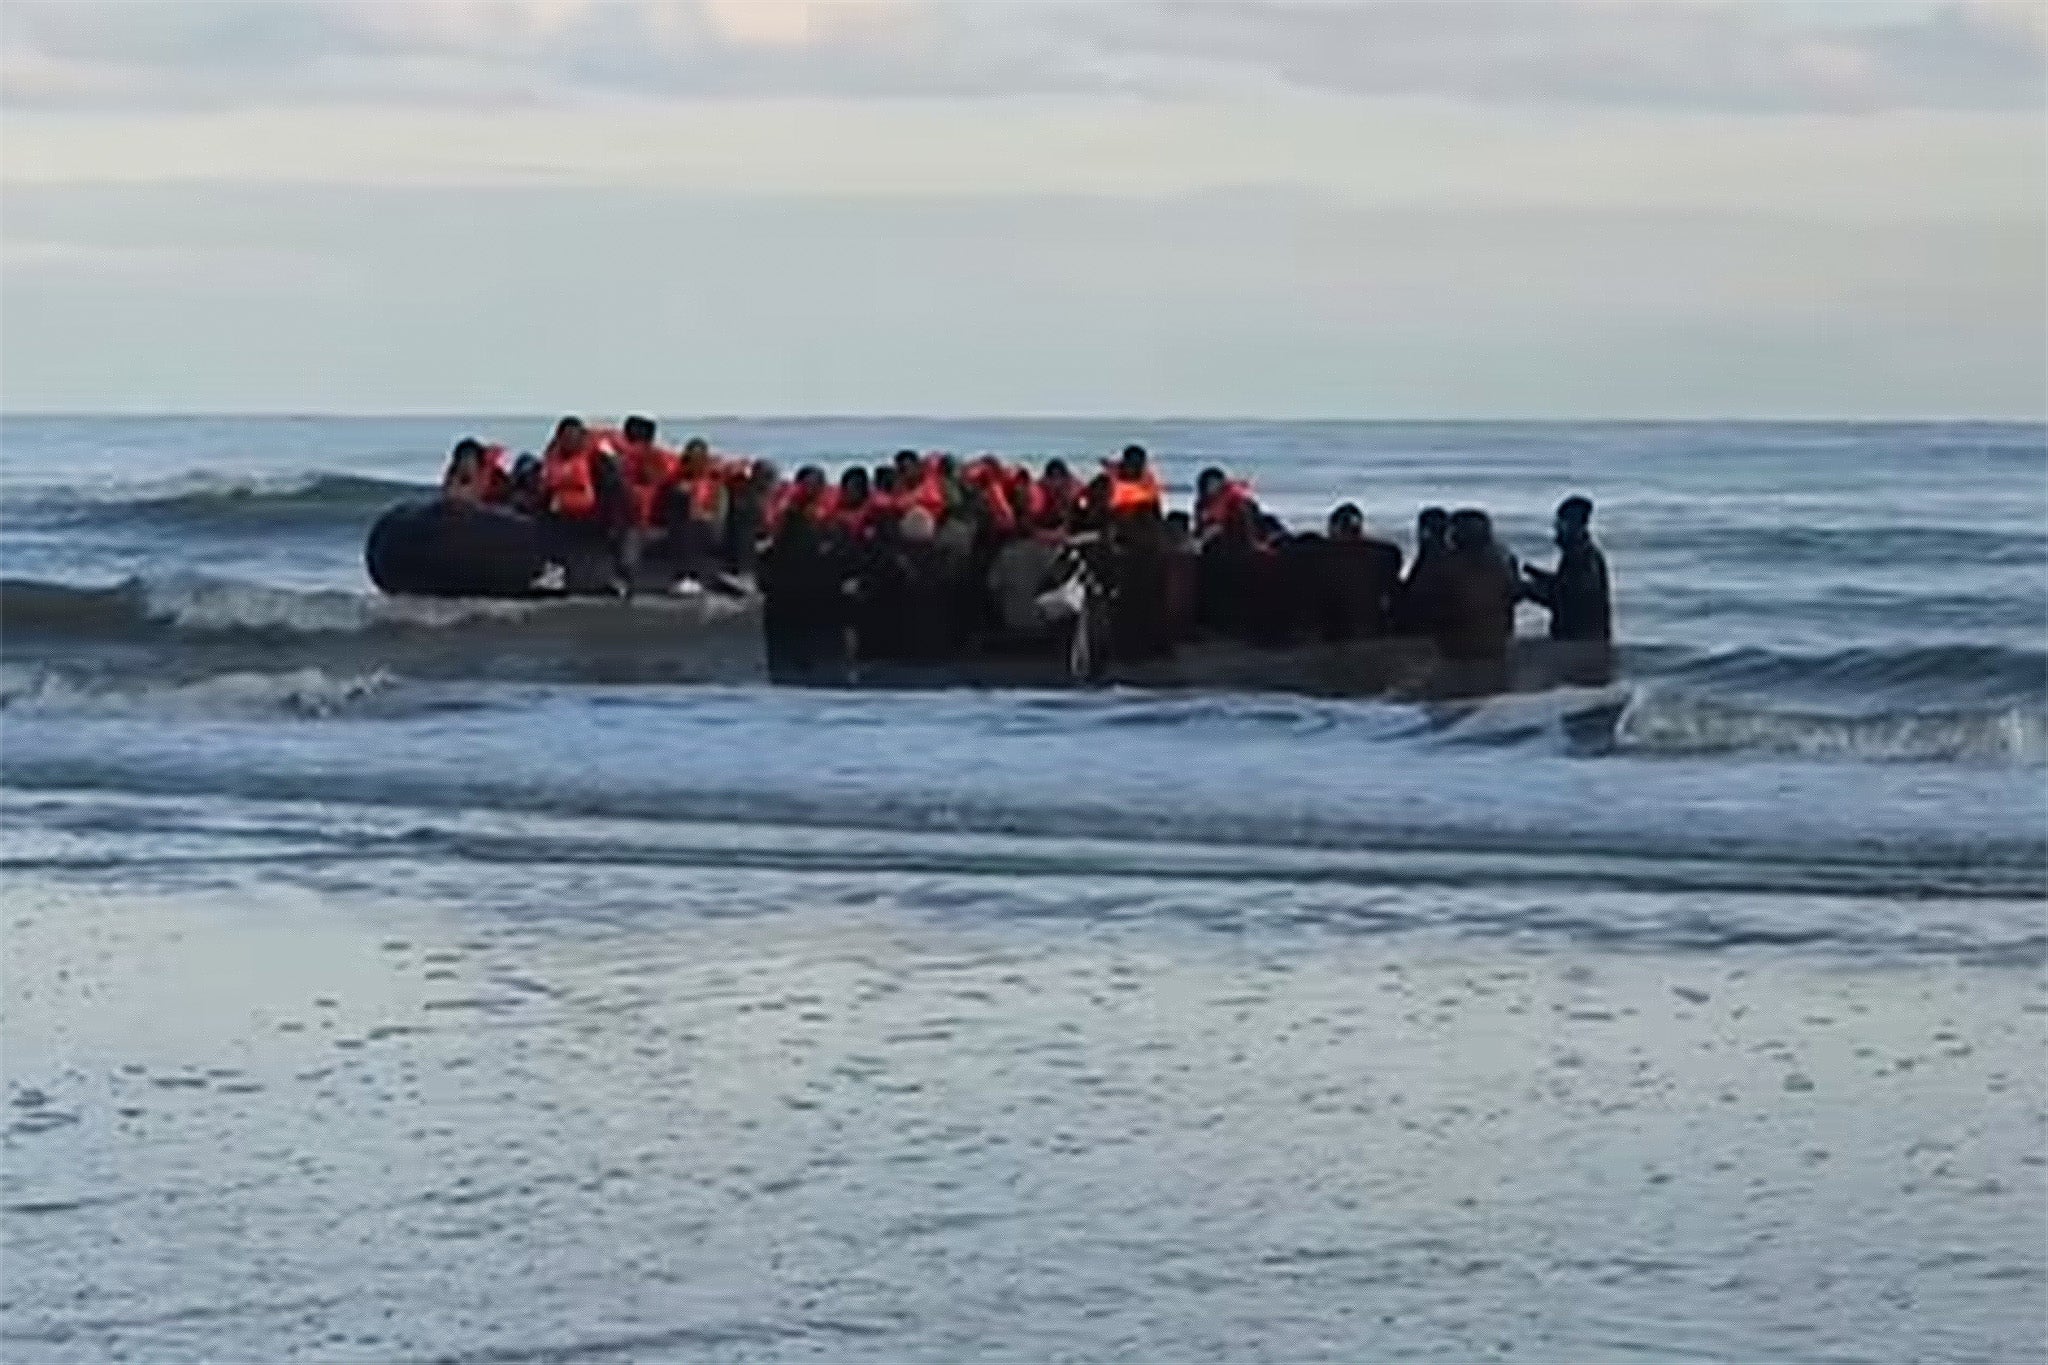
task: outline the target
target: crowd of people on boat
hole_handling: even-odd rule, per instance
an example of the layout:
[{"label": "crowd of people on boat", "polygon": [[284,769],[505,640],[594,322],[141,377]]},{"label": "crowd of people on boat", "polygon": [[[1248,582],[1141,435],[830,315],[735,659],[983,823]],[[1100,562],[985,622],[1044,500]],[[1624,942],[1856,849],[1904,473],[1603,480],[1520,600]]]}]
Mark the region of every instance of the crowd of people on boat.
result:
[{"label": "crowd of people on boat", "polygon": [[968,657],[1061,654],[1077,673],[1165,658],[1197,640],[1225,640],[1260,649],[1387,638],[1428,639],[1441,659],[1487,671],[1504,665],[1520,600],[1547,609],[1552,639],[1604,646],[1612,634],[1606,561],[1590,535],[1591,501],[1574,494],[1556,508],[1556,567],[1522,566],[1498,539],[1484,510],[1425,508],[1417,519],[1414,556],[1368,529],[1359,506],[1346,501],[1316,530],[1292,530],[1260,504],[1249,482],[1215,466],[1200,472],[1191,508],[1171,510],[1149,453],[1137,444],[1081,473],[1057,457],[1036,470],[991,454],[967,458],[904,449],[872,468],[851,464],[834,480],[809,463],[786,479],[769,460],[721,456],[694,436],[676,451],[659,443],[655,421],[634,415],[614,430],[563,417],[543,453],[507,463],[504,450],[468,438],[456,446],[441,486],[445,498],[506,506],[609,546],[623,593],[654,567],[671,592],[760,592],[771,674],[789,680],[833,680],[851,667],[933,666]]}]

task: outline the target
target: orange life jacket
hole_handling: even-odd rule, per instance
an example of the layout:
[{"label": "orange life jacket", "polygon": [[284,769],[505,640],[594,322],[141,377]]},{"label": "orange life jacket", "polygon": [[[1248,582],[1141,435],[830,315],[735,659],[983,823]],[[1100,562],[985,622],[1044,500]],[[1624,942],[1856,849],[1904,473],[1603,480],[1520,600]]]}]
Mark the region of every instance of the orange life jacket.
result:
[{"label": "orange life jacket", "polygon": [[1007,478],[1001,466],[992,456],[972,463],[966,471],[966,482],[981,493],[990,517],[991,524],[998,534],[1008,536],[1017,529],[1015,508],[1011,502]]},{"label": "orange life jacket", "polygon": [[676,453],[654,442],[634,443],[622,439],[618,446],[620,472],[632,497],[636,523],[642,527],[652,526],[660,509],[661,496],[677,478],[678,460]]},{"label": "orange life jacket", "polygon": [[541,479],[548,509],[559,516],[575,519],[586,519],[594,516],[597,510],[596,476],[594,462],[600,451],[594,434],[572,450],[563,450],[558,442],[551,442],[543,456]]},{"label": "orange life jacket", "polygon": [[1149,506],[1156,509],[1162,506],[1162,491],[1155,473],[1148,467],[1138,479],[1125,478],[1111,466],[1110,471],[1110,512],[1112,516],[1122,516],[1138,512]]}]

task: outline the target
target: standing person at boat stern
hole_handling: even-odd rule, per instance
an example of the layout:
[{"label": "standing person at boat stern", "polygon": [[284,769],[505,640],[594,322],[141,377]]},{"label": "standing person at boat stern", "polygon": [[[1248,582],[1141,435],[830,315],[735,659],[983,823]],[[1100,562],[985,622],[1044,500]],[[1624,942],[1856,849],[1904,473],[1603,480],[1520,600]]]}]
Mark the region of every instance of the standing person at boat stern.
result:
[{"label": "standing person at boat stern", "polygon": [[1561,555],[1554,571],[1524,565],[1520,587],[1521,596],[1546,608],[1551,616],[1549,636],[1559,646],[1561,680],[1580,685],[1597,686],[1612,680],[1613,669],[1611,589],[1605,556],[1590,535],[1591,499],[1574,494],[1560,503],[1555,513],[1554,536]]}]

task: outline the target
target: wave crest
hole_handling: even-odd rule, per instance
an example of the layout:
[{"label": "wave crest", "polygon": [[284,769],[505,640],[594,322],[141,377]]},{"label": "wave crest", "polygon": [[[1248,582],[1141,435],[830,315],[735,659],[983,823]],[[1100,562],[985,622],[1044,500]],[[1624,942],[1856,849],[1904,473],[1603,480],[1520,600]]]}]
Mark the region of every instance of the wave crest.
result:
[{"label": "wave crest", "polygon": [[1741,705],[1647,687],[1637,690],[1623,711],[1615,731],[1617,748],[1641,753],[1693,755],[1742,751],[1810,758],[1846,758],[1870,761],[1931,761],[2032,764],[2048,761],[2048,717],[2039,706],[2016,705],[1984,709],[1844,715],[1788,711]]},{"label": "wave crest", "polygon": [[357,711],[390,695],[398,680],[386,670],[338,676],[310,666],[276,673],[241,671],[169,683],[120,682],[55,670],[9,668],[0,671],[0,710],[32,713],[104,716],[133,715],[179,718],[269,718],[278,715],[320,719]]}]

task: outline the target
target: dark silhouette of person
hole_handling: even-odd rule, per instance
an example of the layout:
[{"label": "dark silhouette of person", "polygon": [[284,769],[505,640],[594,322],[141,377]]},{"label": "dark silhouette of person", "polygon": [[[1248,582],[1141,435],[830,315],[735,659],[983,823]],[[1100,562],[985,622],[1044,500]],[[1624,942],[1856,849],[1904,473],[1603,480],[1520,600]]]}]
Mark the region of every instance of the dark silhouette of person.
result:
[{"label": "dark silhouette of person", "polygon": [[1461,509],[1450,517],[1447,549],[1442,557],[1440,609],[1433,638],[1446,667],[1440,679],[1442,690],[1451,695],[1478,695],[1505,690],[1508,683],[1508,651],[1514,628],[1514,608],[1520,594],[1515,562],[1494,539],[1489,516],[1478,509]]},{"label": "dark silhouette of person", "polygon": [[1186,511],[1173,511],[1165,519],[1165,595],[1168,637],[1176,644],[1191,640],[1194,636],[1198,619],[1199,572],[1200,556],[1194,541],[1192,517]]},{"label": "dark silhouette of person", "polygon": [[1442,610],[1442,568],[1448,549],[1449,515],[1443,507],[1429,506],[1419,512],[1416,529],[1416,552],[1394,602],[1394,626],[1396,633],[1406,636],[1434,636]]},{"label": "dark silhouette of person", "polygon": [[1527,566],[1522,569],[1522,595],[1550,611],[1550,639],[1564,641],[1612,641],[1612,621],[1609,576],[1605,556],[1589,534],[1593,503],[1584,496],[1574,495],[1561,502],[1555,513],[1554,536],[1561,555],[1554,571]]},{"label": "dark silhouette of person", "polygon": [[1327,642],[1375,638],[1388,633],[1401,580],[1402,552],[1397,545],[1366,534],[1362,511],[1354,504],[1346,502],[1333,511],[1328,521],[1327,536],[1321,543],[1316,579],[1321,635]]},{"label": "dark silhouette of person", "polygon": [[1565,499],[1557,508],[1553,531],[1561,555],[1554,571],[1525,566],[1520,585],[1522,596],[1546,608],[1550,614],[1550,633],[1560,681],[1581,686],[1601,686],[1611,681],[1614,673],[1610,579],[1604,555],[1590,535],[1591,500],[1576,494]]},{"label": "dark silhouette of person", "polygon": [[1159,504],[1154,500],[1115,515],[1109,571],[1113,578],[1110,620],[1111,655],[1120,661],[1137,662],[1160,658],[1173,653],[1172,621],[1168,603],[1167,534]]},{"label": "dark silhouette of person", "polygon": [[803,515],[785,516],[759,561],[759,580],[763,595],[763,628],[770,679],[778,683],[827,684],[844,680],[844,617],[837,566],[816,519]]}]

